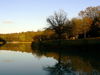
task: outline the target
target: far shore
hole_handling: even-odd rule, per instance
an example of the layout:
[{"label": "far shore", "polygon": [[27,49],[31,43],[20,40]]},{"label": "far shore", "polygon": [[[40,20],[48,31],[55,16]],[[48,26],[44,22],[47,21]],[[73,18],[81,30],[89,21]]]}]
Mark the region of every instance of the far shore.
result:
[{"label": "far shore", "polygon": [[33,43],[31,42],[23,42],[16,41],[12,42],[6,42],[9,43],[17,44],[22,43]]}]

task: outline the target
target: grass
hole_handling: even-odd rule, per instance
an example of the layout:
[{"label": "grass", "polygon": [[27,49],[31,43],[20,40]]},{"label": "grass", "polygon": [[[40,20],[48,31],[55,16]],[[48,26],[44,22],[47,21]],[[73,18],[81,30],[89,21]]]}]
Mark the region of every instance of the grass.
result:
[{"label": "grass", "polygon": [[63,49],[74,48],[72,49],[77,48],[75,49],[79,48],[83,47],[81,48],[90,47],[92,48],[93,46],[93,48],[97,46],[98,48],[100,44],[100,39],[79,39],[77,40],[51,40],[43,41],[35,43],[32,43],[35,45],[32,45],[38,47],[38,46],[45,49],[59,49],[59,48]]},{"label": "grass", "polygon": [[77,40],[61,40],[49,41],[43,41],[42,44],[55,45],[59,45],[60,42],[60,45],[67,46],[71,46],[84,45],[91,45],[100,44],[100,39],[81,39]]}]

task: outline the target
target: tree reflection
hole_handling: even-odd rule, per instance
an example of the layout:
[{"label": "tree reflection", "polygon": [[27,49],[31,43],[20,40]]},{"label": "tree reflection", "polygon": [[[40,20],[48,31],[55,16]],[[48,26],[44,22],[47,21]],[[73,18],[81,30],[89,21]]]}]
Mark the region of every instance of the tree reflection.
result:
[{"label": "tree reflection", "polygon": [[0,50],[4,50],[13,51],[18,51],[23,52],[32,53],[32,50],[29,43],[8,43],[0,47]]},{"label": "tree reflection", "polygon": [[[43,56],[47,57],[51,57],[55,59],[56,61],[57,59],[57,63],[54,64],[56,65],[51,66],[49,66],[53,64],[51,64],[43,68],[45,71],[49,72],[49,75],[100,75],[100,73],[97,72],[100,72],[100,52],[97,50],[100,50],[100,48],[98,47],[93,48],[93,47],[87,50],[86,48],[84,49],[80,49],[76,50],[78,49],[75,50],[73,47],[71,51],[71,49],[67,49],[65,50],[59,49],[49,50],[41,48],[38,48],[38,50],[35,50],[32,45],[30,48],[30,44],[14,44],[8,43],[10,44],[5,44],[4,46],[0,47],[0,50],[4,50],[17,51],[31,53],[34,55],[38,56],[40,58]],[[32,46],[32,51],[31,49]]]},{"label": "tree reflection", "polygon": [[44,70],[48,72],[48,75],[99,75],[100,74],[98,70],[94,69],[92,64],[91,63],[91,62],[85,60],[85,61],[76,57],[67,56],[63,56],[60,52],[59,55],[58,59],[55,59],[58,61],[55,65],[51,66],[44,67]]},{"label": "tree reflection", "polygon": [[54,50],[48,50],[40,48],[40,49],[35,51],[37,55],[41,56],[52,57],[56,60],[57,60],[57,63],[55,65],[51,66],[49,65],[43,68],[43,69],[49,73],[48,75],[100,75],[99,73],[100,71],[100,64],[99,57],[100,57],[98,53],[93,51],[96,50],[94,49],[98,50],[100,49],[94,48],[93,47],[88,50],[86,48],[75,50],[76,49],[72,50],[71,49],[65,50],[60,49]]},{"label": "tree reflection", "polygon": [[0,46],[3,46],[6,42],[4,39],[0,38]]},{"label": "tree reflection", "polygon": [[74,74],[72,70],[72,64],[71,59],[69,59],[66,61],[65,62],[61,60],[61,57],[59,57],[58,62],[59,63],[57,63],[53,66],[49,66],[44,68],[44,70],[48,71],[49,73],[49,75],[65,75],[65,73],[70,73]]},{"label": "tree reflection", "polygon": [[69,56],[67,56],[64,60],[64,57],[61,51],[62,50],[58,50],[58,57],[57,61],[58,61],[55,65],[46,67],[43,69],[49,72],[49,75],[65,75],[65,73],[70,73],[75,74],[73,73],[72,62]]}]

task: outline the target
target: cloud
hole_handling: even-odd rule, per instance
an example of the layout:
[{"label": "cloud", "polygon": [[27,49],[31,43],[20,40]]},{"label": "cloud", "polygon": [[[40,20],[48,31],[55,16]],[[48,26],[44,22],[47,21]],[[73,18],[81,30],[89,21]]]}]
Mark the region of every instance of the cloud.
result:
[{"label": "cloud", "polygon": [[14,22],[9,20],[7,21],[3,21],[3,24],[13,24]]},{"label": "cloud", "polygon": [[1,62],[7,62],[5,63],[12,62],[13,62],[13,60],[4,60]]}]

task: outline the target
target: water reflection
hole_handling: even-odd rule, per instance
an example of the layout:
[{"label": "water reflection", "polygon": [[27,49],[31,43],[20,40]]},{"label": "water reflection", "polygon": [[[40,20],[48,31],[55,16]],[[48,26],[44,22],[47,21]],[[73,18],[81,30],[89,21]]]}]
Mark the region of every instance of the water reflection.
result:
[{"label": "water reflection", "polygon": [[4,39],[0,38],[0,46],[3,46],[6,42]]},{"label": "water reflection", "polygon": [[32,53],[32,51],[31,46],[30,48],[31,43],[26,44],[28,43],[9,43],[7,44],[6,44],[0,47],[0,50],[4,50],[13,51],[18,51],[23,52]]},{"label": "water reflection", "polygon": [[86,48],[78,49],[80,48],[74,49],[74,48],[66,50],[58,49],[49,50],[40,48],[37,49],[32,47],[31,44],[22,43],[20,44],[16,44],[8,43],[10,44],[5,44],[5,45],[0,47],[0,75],[100,75],[100,59],[99,51],[97,52],[93,52],[99,50],[100,50],[98,47],[94,48],[92,46],[91,50],[87,50]]},{"label": "water reflection", "polygon": [[[100,55],[99,49],[100,49],[99,47],[98,50],[95,50],[98,48],[93,47],[89,48],[89,47],[87,48],[76,48],[78,49],[74,48],[76,49],[70,48],[67,49],[69,50],[64,50],[60,48],[61,49],[52,50],[48,50],[40,48],[39,50],[39,47],[37,51],[36,49],[36,51],[39,56],[42,55],[40,56],[44,55],[48,57],[52,57],[58,61],[55,65],[51,66],[44,67],[44,70],[48,71],[50,73],[47,75],[100,75],[100,58],[99,60],[100,56],[99,53]],[[99,51],[97,52],[95,51]]]},{"label": "water reflection", "polygon": [[[60,55],[57,60],[59,61],[54,65],[52,66],[48,66],[43,69],[49,72],[49,75],[94,75],[97,73],[99,73],[99,70],[98,70],[92,66],[91,62],[89,61],[83,60],[82,58],[75,56],[65,56],[61,55],[63,56]],[[100,62],[99,63],[100,65]],[[100,74],[97,74],[98,75]]]},{"label": "water reflection", "polygon": [[37,56],[35,54],[24,52],[15,51],[11,50],[12,51],[8,50],[9,51],[5,50],[0,50],[0,75],[47,75],[47,72],[43,70],[43,66],[51,64],[52,65],[56,63],[56,60],[52,58],[47,58],[44,56],[40,58],[37,58]]}]

